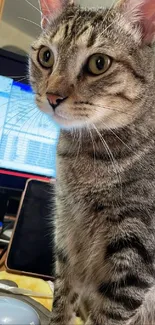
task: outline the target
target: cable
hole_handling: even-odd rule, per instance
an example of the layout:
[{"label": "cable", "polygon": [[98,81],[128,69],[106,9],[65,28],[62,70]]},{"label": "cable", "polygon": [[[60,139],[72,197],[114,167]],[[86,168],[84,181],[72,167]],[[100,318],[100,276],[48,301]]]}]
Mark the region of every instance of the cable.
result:
[{"label": "cable", "polygon": [[12,221],[7,222],[7,224],[5,224],[5,223],[4,221],[3,232],[9,229],[13,229],[14,225],[14,221],[10,220]]}]

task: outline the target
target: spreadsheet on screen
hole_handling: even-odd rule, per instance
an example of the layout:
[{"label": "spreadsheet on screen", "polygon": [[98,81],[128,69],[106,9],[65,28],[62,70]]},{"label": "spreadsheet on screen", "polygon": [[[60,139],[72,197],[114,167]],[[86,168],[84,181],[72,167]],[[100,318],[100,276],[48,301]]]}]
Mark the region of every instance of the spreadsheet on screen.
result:
[{"label": "spreadsheet on screen", "polygon": [[59,127],[52,121],[50,117],[39,111],[35,103],[34,95],[30,86],[17,82],[10,78],[0,76],[0,168],[9,169],[22,172],[35,174],[50,177],[56,177],[56,150],[59,134]]}]

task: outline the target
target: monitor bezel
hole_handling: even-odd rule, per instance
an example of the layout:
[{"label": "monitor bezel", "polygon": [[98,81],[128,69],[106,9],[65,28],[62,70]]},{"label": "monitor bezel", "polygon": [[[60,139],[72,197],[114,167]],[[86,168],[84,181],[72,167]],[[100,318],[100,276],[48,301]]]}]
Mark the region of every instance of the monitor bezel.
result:
[{"label": "monitor bezel", "polygon": [[[8,59],[10,64],[10,65],[5,66],[1,65],[0,74],[6,77],[10,77],[10,79],[13,75],[15,78],[11,78],[15,80],[16,82],[16,78],[20,77],[22,72],[23,73],[27,75],[24,76],[28,76],[28,57],[17,54],[3,49],[2,47],[0,50],[0,59]],[[24,79],[22,81],[23,84],[29,84],[29,82],[28,78]],[[20,70],[16,69],[16,64],[20,65]]]}]

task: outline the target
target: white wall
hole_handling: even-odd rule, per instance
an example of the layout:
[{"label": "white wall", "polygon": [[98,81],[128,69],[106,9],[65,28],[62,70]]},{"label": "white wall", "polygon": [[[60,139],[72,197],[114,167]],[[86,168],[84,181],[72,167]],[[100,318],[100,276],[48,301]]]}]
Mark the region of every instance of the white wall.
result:
[{"label": "white wall", "polygon": [[[14,16],[14,23],[18,23],[18,27],[17,28],[15,27],[8,23],[9,22],[8,18],[8,12],[7,15],[7,23],[6,20],[1,20],[0,23],[0,48],[4,46],[15,46],[28,53],[30,45],[33,41],[33,37],[29,36],[26,32],[27,28],[29,28],[29,31],[34,29],[36,27],[30,24],[26,23],[25,32],[20,31],[20,29],[16,29],[20,28],[18,16],[15,11],[13,14]],[[110,4],[115,0],[97,0],[94,5],[94,0],[79,0],[79,1],[83,7],[88,6],[86,7],[92,6],[93,8],[96,4],[97,7],[104,6],[110,6]],[[29,12],[25,11],[26,9],[30,11],[32,11],[32,7],[27,5],[26,1],[22,0],[20,0],[21,4],[21,16],[28,17],[29,17]],[[15,1],[13,0],[7,0],[6,3],[10,4],[11,3]],[[22,20],[21,19],[21,23],[22,27],[24,25],[24,21]],[[10,9],[9,14],[10,15],[12,15],[11,11]],[[36,29],[35,29],[35,33],[31,33],[34,35],[36,34]],[[32,19],[35,21],[35,18]],[[37,4],[37,0],[35,0],[36,2]],[[8,6],[7,10],[9,10]],[[10,7],[12,9],[14,7]],[[12,23],[11,19],[10,22]]]},{"label": "white wall", "polygon": [[24,33],[10,25],[4,21],[2,21],[4,20],[0,21],[0,48],[4,47],[5,46],[14,46],[20,48],[20,49],[26,51],[28,54],[30,45],[33,41],[33,38]]}]

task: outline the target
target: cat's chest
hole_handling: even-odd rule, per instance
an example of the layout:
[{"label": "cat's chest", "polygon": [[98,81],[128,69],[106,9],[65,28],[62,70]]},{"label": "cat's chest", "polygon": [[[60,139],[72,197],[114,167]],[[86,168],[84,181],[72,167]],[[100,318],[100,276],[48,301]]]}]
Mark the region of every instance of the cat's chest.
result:
[{"label": "cat's chest", "polygon": [[[61,243],[65,248],[70,259],[71,267],[80,278],[84,279],[85,275],[85,271],[90,264],[96,274],[96,262],[90,257],[93,256],[100,260],[100,252],[102,255],[105,247],[104,240],[108,232],[108,228],[104,221],[108,213],[108,203],[111,199],[111,195],[112,191],[115,196],[113,184],[114,179],[112,179],[107,166],[101,162],[95,165],[94,164],[94,160],[89,160],[87,156],[83,154],[76,157],[58,156],[57,161],[57,241]],[[115,193],[118,194],[118,188]]]},{"label": "cat's chest", "polygon": [[113,166],[102,161],[94,161],[94,159],[89,157],[83,153],[83,155],[77,155],[69,157],[65,156],[63,157],[58,155],[57,160],[57,191],[59,199],[62,199],[66,204],[70,206],[70,211],[75,211],[75,215],[81,213],[89,207],[93,210],[93,207],[97,206],[102,207],[104,201],[111,201],[112,196],[117,198],[119,191],[119,183],[117,187],[117,183],[119,182],[117,175],[114,171]]},{"label": "cat's chest", "polygon": [[[89,162],[85,161],[85,157],[80,157],[80,155],[76,166],[73,159],[68,160],[58,156],[57,185],[57,209],[58,219],[57,223],[62,233],[66,233],[67,237],[68,245],[70,245],[70,241],[75,243],[75,239],[78,238],[78,245],[76,245],[76,250],[79,244],[80,246],[80,238],[84,238],[87,236],[88,242],[93,237],[98,230],[98,227],[103,227],[103,221],[109,212],[109,202],[111,202],[111,195],[113,192],[113,198],[118,195],[118,189],[113,187],[111,182],[107,180],[110,177],[106,175],[106,167],[99,170],[100,169],[94,171],[93,167]],[[71,234],[71,236],[67,235]]]}]

